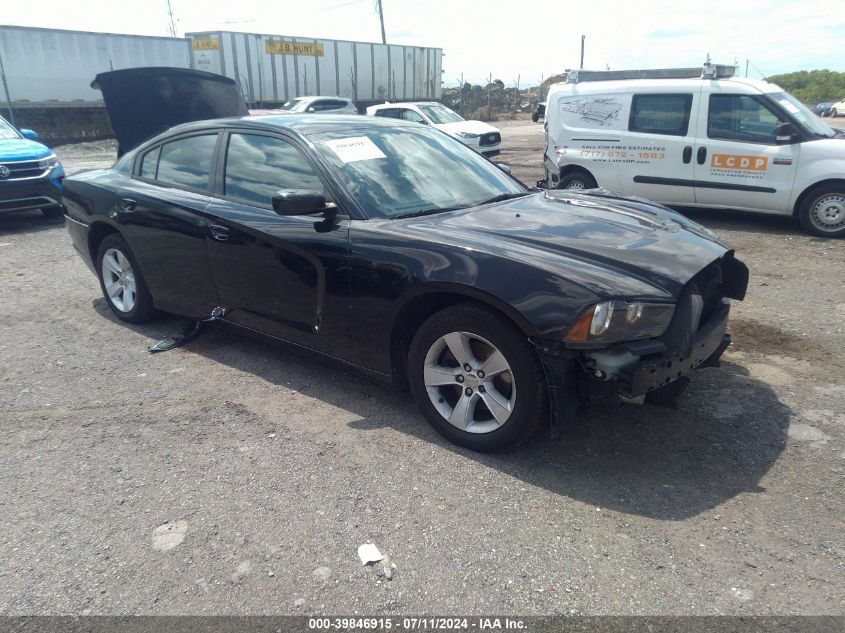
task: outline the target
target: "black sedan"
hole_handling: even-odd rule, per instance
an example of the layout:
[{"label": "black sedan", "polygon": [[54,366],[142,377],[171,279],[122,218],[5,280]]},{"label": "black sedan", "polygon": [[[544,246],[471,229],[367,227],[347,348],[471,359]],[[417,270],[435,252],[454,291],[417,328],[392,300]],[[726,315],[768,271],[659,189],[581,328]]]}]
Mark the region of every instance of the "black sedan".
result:
[{"label": "black sedan", "polygon": [[598,399],[635,403],[676,397],[696,367],[715,365],[729,341],[725,334],[730,298],[743,299],[748,269],[707,230],[662,207],[605,193],[533,192],[485,158],[436,129],[393,120],[337,115],[286,115],[205,120],[176,126],[127,152],[111,169],[85,172],[65,179],[64,200],[73,245],[99,279],[107,303],[119,319],[138,324],[165,312],[197,320],[213,318],[308,351],[411,391],[421,411],[437,430],[457,443],[480,451],[513,445],[544,422],[558,432],[574,422],[577,404]]}]

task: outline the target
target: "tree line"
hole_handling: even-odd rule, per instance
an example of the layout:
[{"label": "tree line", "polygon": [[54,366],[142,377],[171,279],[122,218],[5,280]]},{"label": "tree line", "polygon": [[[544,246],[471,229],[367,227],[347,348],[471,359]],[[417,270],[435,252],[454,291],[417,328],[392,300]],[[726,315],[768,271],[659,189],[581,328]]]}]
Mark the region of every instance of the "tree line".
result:
[{"label": "tree line", "polygon": [[817,70],[809,71],[803,70],[794,72],[770,76],[766,80],[778,85],[801,101],[807,104],[814,104],[824,102],[835,102],[845,98],[845,72],[840,72],[825,70]]}]

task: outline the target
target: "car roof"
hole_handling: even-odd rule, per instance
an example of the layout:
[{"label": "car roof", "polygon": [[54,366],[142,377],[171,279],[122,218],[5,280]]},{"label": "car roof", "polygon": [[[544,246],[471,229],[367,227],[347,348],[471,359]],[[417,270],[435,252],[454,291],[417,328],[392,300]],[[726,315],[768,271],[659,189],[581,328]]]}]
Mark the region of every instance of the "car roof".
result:
[{"label": "car roof", "polygon": [[323,99],[340,100],[350,102],[351,99],[343,97],[338,96],[326,95],[311,95],[309,96],[303,96],[295,97],[290,101],[309,101],[307,102]]},{"label": "car roof", "polygon": [[400,126],[420,129],[417,124],[400,120],[368,117],[352,114],[287,114],[234,117],[206,120],[182,124],[169,129],[165,134],[170,135],[217,127],[251,128],[269,131],[287,131],[303,136],[350,129],[387,128]]},{"label": "car roof", "polygon": [[413,101],[409,102],[391,102],[370,106],[374,109],[379,109],[397,107],[415,106],[422,105],[441,105],[437,102],[433,101]]},{"label": "car roof", "polygon": [[711,80],[698,78],[687,78],[683,79],[637,79],[602,81],[585,81],[577,83],[561,83],[553,84],[549,90],[549,97],[556,93],[568,94],[617,93],[628,93],[645,89],[671,89],[698,90],[704,85],[734,88],[740,92],[750,94],[780,92],[784,90],[776,85],[765,81],[745,78],[735,78]]}]

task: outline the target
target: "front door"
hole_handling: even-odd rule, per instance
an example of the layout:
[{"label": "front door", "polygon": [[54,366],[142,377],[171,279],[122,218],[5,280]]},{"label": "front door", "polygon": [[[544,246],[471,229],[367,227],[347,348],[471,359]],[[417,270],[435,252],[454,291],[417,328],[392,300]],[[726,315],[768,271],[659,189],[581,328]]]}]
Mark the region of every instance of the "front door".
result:
[{"label": "front door", "polygon": [[699,140],[695,158],[696,202],[703,205],[743,209],[782,212],[792,211],[788,207],[800,153],[800,144],[778,144],[776,138],[777,127],[787,120],[775,111],[762,95],[733,94],[722,92],[714,92],[700,104],[698,134]]},{"label": "front door", "polygon": [[220,190],[208,206],[209,220],[209,252],[221,306],[227,310],[226,320],[314,349],[335,355],[342,355],[349,286],[348,220],[342,217],[304,216],[280,216],[272,210],[272,195],[283,188],[325,192],[324,185],[303,152],[288,140],[262,133],[232,131],[224,144]]}]

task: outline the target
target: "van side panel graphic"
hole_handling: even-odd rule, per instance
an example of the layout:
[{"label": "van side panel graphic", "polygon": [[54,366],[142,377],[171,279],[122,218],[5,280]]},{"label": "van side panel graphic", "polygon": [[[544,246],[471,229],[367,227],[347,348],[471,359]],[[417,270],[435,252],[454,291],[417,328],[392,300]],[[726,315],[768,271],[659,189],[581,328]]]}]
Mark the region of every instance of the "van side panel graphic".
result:
[{"label": "van side panel graphic", "polygon": [[762,156],[737,155],[731,154],[713,154],[711,158],[711,168],[718,169],[729,169],[753,171],[766,171],[768,167],[768,157]]}]

